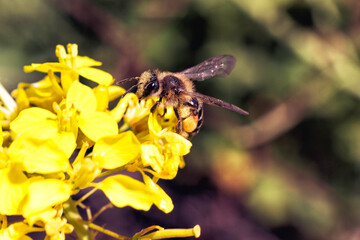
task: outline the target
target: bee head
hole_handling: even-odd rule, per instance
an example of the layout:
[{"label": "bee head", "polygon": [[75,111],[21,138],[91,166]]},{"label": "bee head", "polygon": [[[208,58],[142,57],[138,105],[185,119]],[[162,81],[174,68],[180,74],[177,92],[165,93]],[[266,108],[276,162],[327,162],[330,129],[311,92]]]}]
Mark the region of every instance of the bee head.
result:
[{"label": "bee head", "polygon": [[158,94],[160,86],[159,81],[155,72],[150,70],[146,71],[147,72],[142,73],[139,79],[138,86],[136,94],[137,95],[139,99],[141,99],[154,96]]}]

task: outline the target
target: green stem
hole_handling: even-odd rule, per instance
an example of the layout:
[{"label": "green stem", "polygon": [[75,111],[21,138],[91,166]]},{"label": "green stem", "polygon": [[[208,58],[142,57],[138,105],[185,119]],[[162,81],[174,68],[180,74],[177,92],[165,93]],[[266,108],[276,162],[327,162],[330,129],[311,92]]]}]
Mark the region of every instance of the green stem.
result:
[{"label": "green stem", "polygon": [[125,169],[125,166],[123,166],[110,170],[100,173],[96,178],[97,179],[101,177],[103,177],[111,174],[114,173],[121,171]]},{"label": "green stem", "polygon": [[131,240],[131,238],[124,236],[120,235],[109,230],[103,228],[95,224],[91,223],[90,222],[88,226],[93,229],[99,232],[101,232],[117,239],[126,240]]},{"label": "green stem", "polygon": [[96,191],[99,189],[96,188],[94,188],[88,192],[84,195],[78,200],[74,203],[76,207],[79,203],[80,203],[82,202]]},{"label": "green stem", "polygon": [[65,216],[69,222],[71,224],[72,224],[79,240],[93,240],[93,236],[89,230],[87,222],[84,221],[80,215],[78,211],[74,201],[70,198],[63,204],[63,207]]}]

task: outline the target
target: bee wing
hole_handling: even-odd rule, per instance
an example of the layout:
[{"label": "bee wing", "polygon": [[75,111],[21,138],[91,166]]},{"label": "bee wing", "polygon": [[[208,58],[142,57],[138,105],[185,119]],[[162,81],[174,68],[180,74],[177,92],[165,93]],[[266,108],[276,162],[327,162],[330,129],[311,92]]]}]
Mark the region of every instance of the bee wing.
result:
[{"label": "bee wing", "polygon": [[188,78],[194,80],[202,81],[210,78],[215,76],[224,77],[230,74],[233,69],[235,65],[236,61],[235,57],[234,57],[230,55],[219,55],[206,60],[197,65],[187,69],[181,72],[180,73],[184,75]]},{"label": "bee wing", "polygon": [[201,99],[204,103],[211,105],[213,105],[230,110],[243,115],[247,115],[250,114],[246,111],[234,105],[216,98],[211,97],[206,95],[201,94],[197,92],[181,92],[181,93],[189,95],[193,97]]}]

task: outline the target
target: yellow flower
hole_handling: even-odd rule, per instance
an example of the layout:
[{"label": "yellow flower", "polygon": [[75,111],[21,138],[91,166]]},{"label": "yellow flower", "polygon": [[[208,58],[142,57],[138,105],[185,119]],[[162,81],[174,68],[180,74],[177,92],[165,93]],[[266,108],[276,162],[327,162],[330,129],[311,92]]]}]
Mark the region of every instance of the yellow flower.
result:
[{"label": "yellow flower", "polygon": [[45,230],[47,235],[45,239],[46,240],[65,240],[65,234],[71,233],[72,232],[74,227],[72,225],[68,224],[65,218],[57,218],[46,221]]},{"label": "yellow flower", "polygon": [[112,84],[113,80],[112,76],[108,73],[98,69],[91,67],[96,66],[100,66],[101,62],[96,61],[88,57],[78,56],[78,48],[76,44],[68,44],[67,46],[68,54],[63,45],[57,45],[56,50],[56,55],[60,62],[51,62],[40,64],[33,64],[24,67],[24,72],[38,71],[47,73],[50,71],[56,72],[60,72],[61,76],[60,77],[62,87],[66,93],[73,81],[79,80],[79,75],[85,78],[95,82],[101,85],[108,86]]},{"label": "yellow flower", "polygon": [[46,139],[50,138],[54,140],[65,153],[70,157],[76,145],[75,140],[78,136],[78,127],[90,140],[95,141],[104,136],[117,134],[118,130],[117,123],[111,116],[103,112],[96,111],[97,103],[96,98],[91,88],[84,85],[77,81],[74,81],[71,86],[64,101],[58,105],[54,105],[55,111],[57,115],[47,110],[40,108],[29,108],[22,111],[19,115],[10,125],[12,131],[16,134],[29,136],[40,139]]},{"label": "yellow flower", "polygon": [[141,156],[144,166],[149,166],[156,172],[152,172],[153,175],[160,178],[169,179],[173,179],[176,175],[179,167],[183,167],[184,165],[183,156],[189,153],[190,149],[192,145],[188,140],[176,133],[168,131],[168,129],[161,126],[158,120],[155,116],[155,114],[150,114],[148,121],[149,131],[149,135],[146,141],[142,142],[141,147]]},{"label": "yellow flower", "polygon": [[115,108],[110,111],[111,116],[118,121],[123,118],[125,125],[124,129],[130,127],[137,133],[143,131],[145,127],[147,130],[147,118],[150,113],[151,107],[155,104],[155,99],[143,100],[139,101],[138,97],[133,93],[129,93],[122,97]]},{"label": "yellow flower", "polygon": [[80,190],[80,189],[88,187],[93,180],[101,173],[102,169],[96,161],[94,161],[89,157],[85,157],[86,152],[89,146],[88,142],[84,142],[77,156],[72,165],[74,170],[69,173],[70,177],[70,180],[73,184],[73,190]]},{"label": "yellow flower", "polygon": [[[176,133],[175,130],[177,119],[172,108],[164,109],[158,108],[155,113],[151,113],[150,109],[158,99],[156,98],[139,101],[136,95],[131,92],[123,97],[115,108],[111,111],[111,115],[119,119],[123,117],[124,123],[120,130],[130,128],[136,135],[136,136],[141,143],[141,158],[142,162],[137,167],[147,167],[149,166],[155,171],[145,170],[150,172],[158,178],[171,179],[175,177],[179,168],[184,166],[183,156],[189,153],[192,143]],[[131,170],[136,171],[136,166],[135,169]]]},{"label": "yellow flower", "polygon": [[104,136],[110,135],[114,135],[118,133],[118,129],[117,122],[109,115],[103,112],[97,111],[97,101],[92,89],[77,81],[73,82],[68,92],[66,100],[66,105],[68,109],[74,106],[77,112],[79,112],[79,119],[78,121],[79,127],[86,136],[92,140],[95,141]]},{"label": "yellow flower", "polygon": [[[122,175],[111,176],[96,185],[99,189],[103,190],[111,202],[118,207],[130,206],[134,208],[148,211],[153,203],[160,209],[167,213],[173,209],[173,205],[169,196],[147,176],[143,174],[145,184],[128,176]],[[140,153],[140,143],[131,131],[128,131],[114,136],[107,136],[100,139],[95,144],[93,152],[93,160],[98,163],[100,167],[108,169],[113,169],[125,166],[139,157]]]},{"label": "yellow flower", "polygon": [[59,204],[52,208],[49,208],[39,213],[33,215],[26,218],[26,222],[31,226],[35,225],[41,227],[41,230],[46,232],[47,235],[45,239],[65,239],[65,234],[72,232],[74,227],[67,222],[66,218],[63,217],[63,210],[60,204]]},{"label": "yellow flower", "polygon": [[[51,62],[40,64],[34,64],[24,67],[25,72],[38,71],[48,73],[43,79],[35,83],[30,84],[26,83],[20,83],[17,88],[11,93],[16,99],[19,111],[30,106],[35,106],[51,110],[54,102],[59,103],[65,96],[72,83],[79,80],[79,75],[100,84],[98,85],[98,91],[94,91],[98,101],[98,110],[104,111],[107,106],[108,101],[107,97],[108,93],[107,89],[112,84],[113,80],[112,76],[110,74],[98,69],[92,67],[101,65],[101,62],[96,61],[87,57],[77,56],[77,44],[68,44],[68,55],[65,50],[65,48],[61,45],[56,46],[56,54],[59,60],[59,63]],[[117,95],[119,96],[124,93],[124,90],[118,87],[112,86],[111,88],[121,89],[122,93]],[[60,78],[53,73],[60,72]]]},{"label": "yellow flower", "polygon": [[[132,93],[129,93],[122,98],[117,105],[111,112],[112,116],[120,118],[123,118],[125,124],[120,128],[126,130],[129,126],[141,143],[141,159],[142,161],[139,166],[147,167],[149,166],[155,171],[145,170],[150,172],[158,178],[171,179],[175,177],[179,168],[184,166],[183,156],[189,153],[192,143],[175,132],[175,130],[177,119],[172,108],[164,109],[158,108],[155,113],[151,113],[150,109],[158,99],[156,98],[139,101],[136,95]],[[136,167],[132,170],[135,171]]]},{"label": "yellow flower", "polygon": [[71,112],[68,119],[64,119],[65,117],[56,115],[49,111],[41,108],[34,107],[23,110],[15,120],[11,122],[10,127],[15,137],[17,136],[30,137],[34,139],[43,140],[47,140],[52,141],[59,146],[59,148],[63,150],[68,158],[72,153],[76,146],[75,138],[75,134],[73,129],[77,129],[76,126],[72,129],[71,128],[65,129],[64,128],[65,125],[60,125],[61,123],[66,122],[71,126],[77,123],[71,120]]}]

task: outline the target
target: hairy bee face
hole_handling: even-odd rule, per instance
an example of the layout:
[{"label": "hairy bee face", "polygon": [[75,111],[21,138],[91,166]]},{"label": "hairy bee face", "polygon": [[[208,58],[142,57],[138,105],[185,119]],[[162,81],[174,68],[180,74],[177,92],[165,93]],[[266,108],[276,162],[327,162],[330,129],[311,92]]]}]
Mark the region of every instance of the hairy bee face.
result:
[{"label": "hairy bee face", "polygon": [[159,81],[155,72],[150,70],[149,70],[141,74],[138,85],[138,88],[136,94],[137,95],[139,99],[141,99],[154,96],[159,95],[160,91],[160,86]]}]

